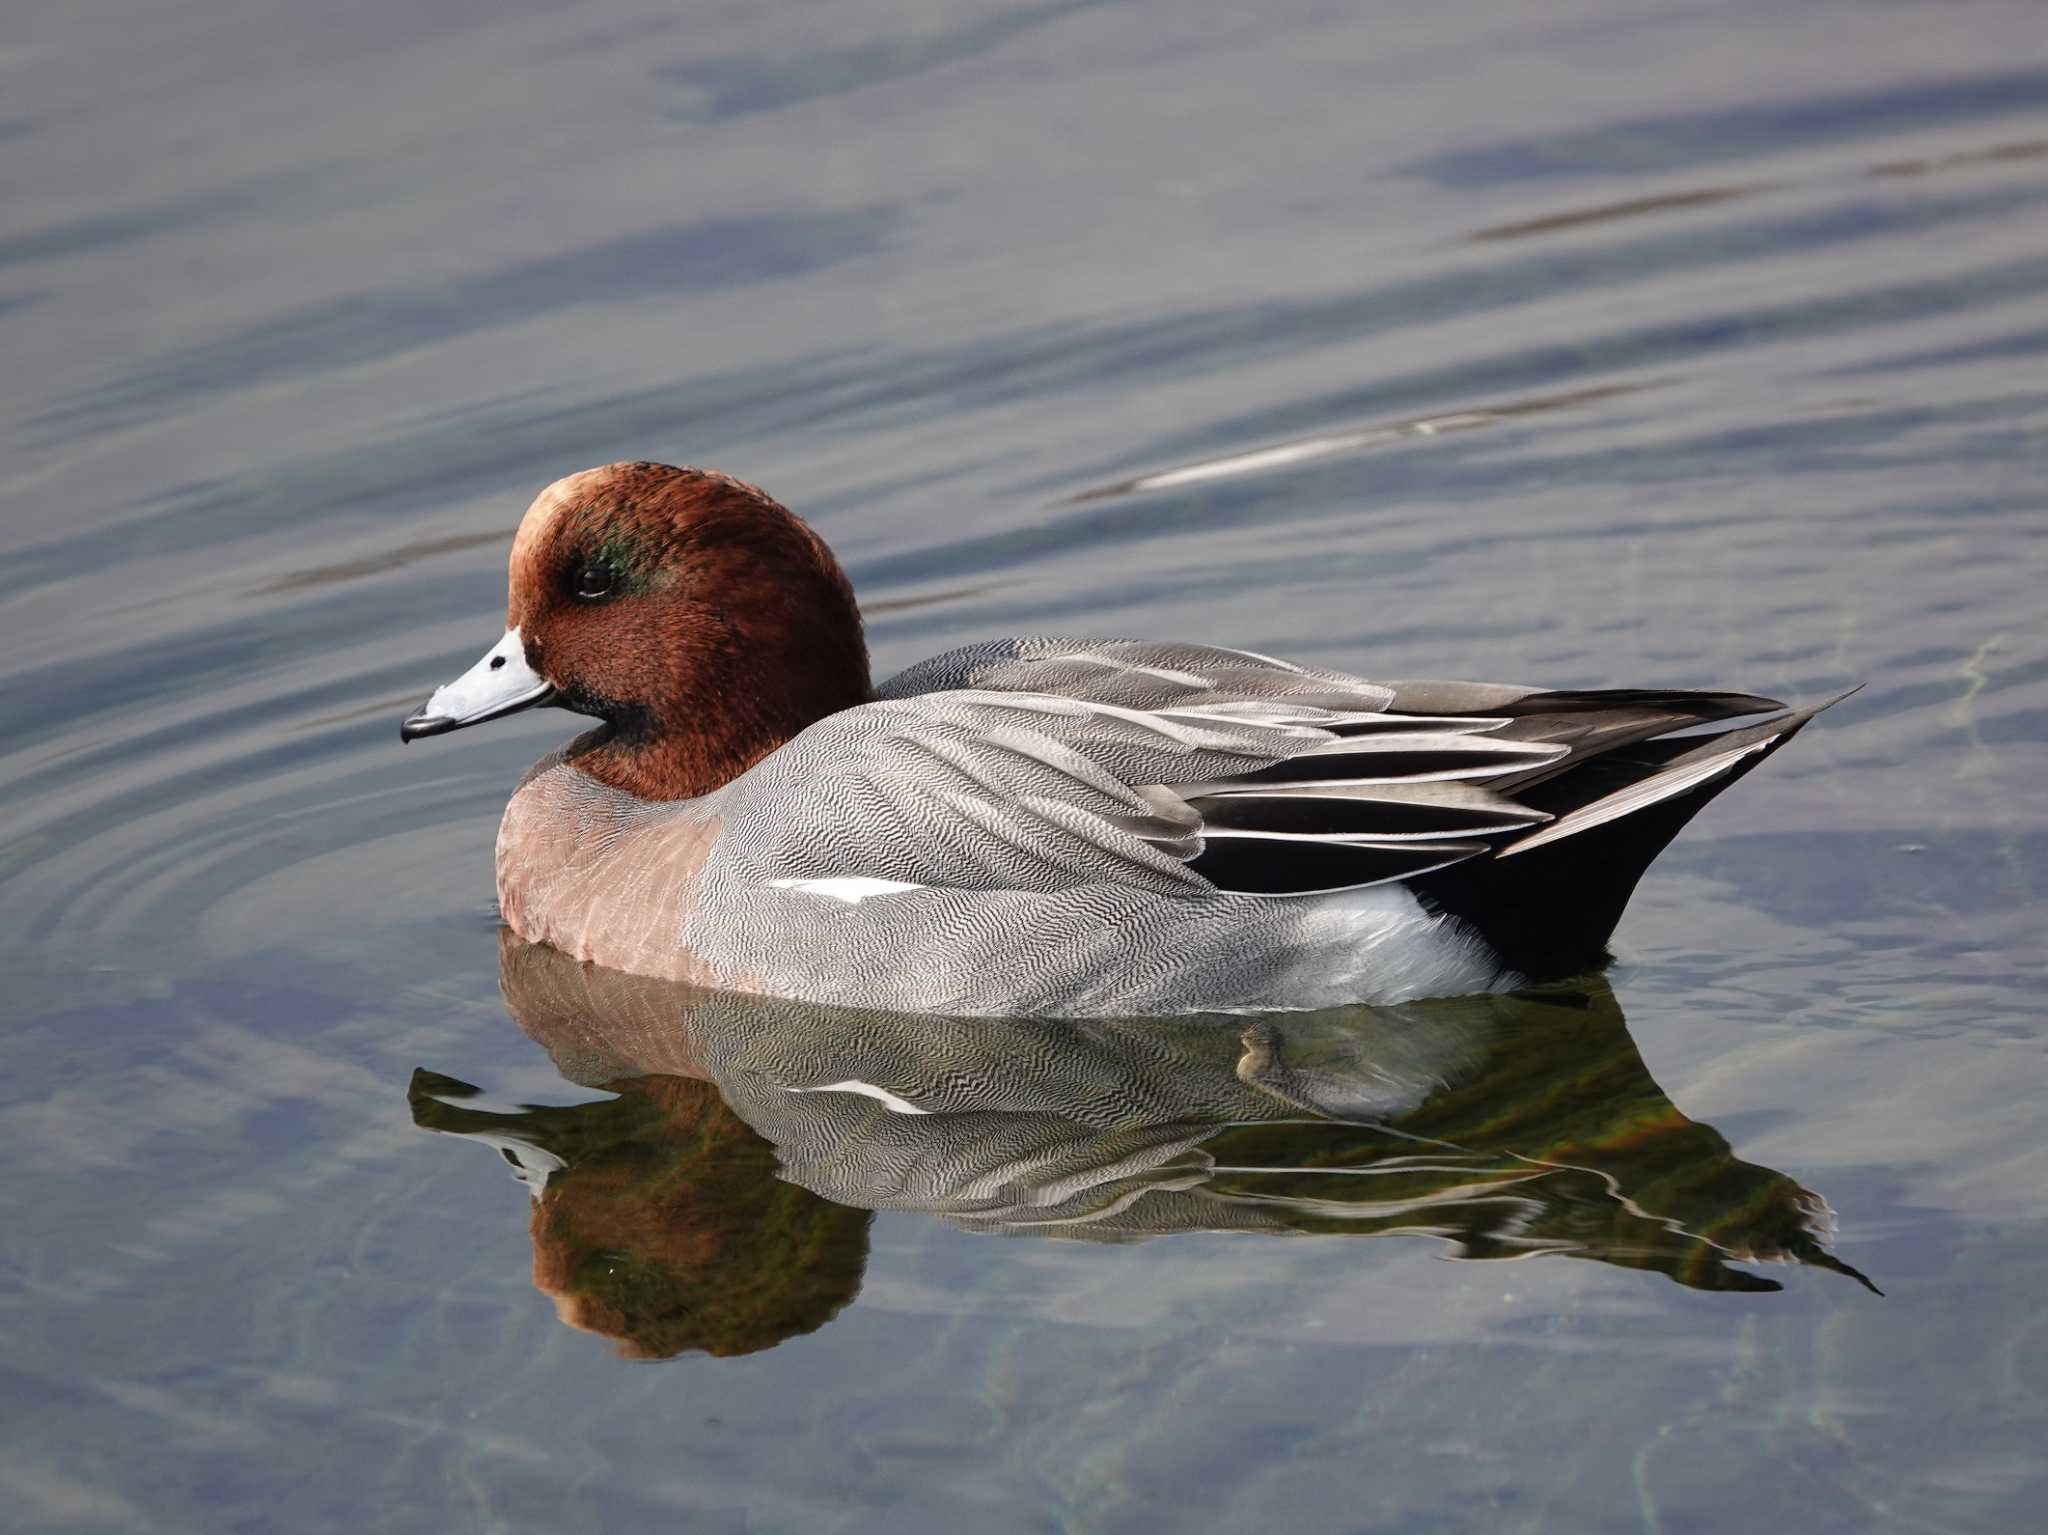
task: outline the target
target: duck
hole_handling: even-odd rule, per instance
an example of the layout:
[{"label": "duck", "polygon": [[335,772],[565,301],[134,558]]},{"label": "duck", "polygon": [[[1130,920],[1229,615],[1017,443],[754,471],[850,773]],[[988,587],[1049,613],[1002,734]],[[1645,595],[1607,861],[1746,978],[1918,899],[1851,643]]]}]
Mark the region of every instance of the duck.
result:
[{"label": "duck", "polygon": [[495,842],[497,902],[517,937],[608,969],[706,988],[881,1010],[962,1016],[1129,1017],[1298,1010],[1513,990],[1599,970],[1628,899],[1652,861],[1705,804],[1783,745],[1835,699],[1802,711],[1749,692],[1639,688],[1586,690],[1447,680],[1379,681],[1206,642],[1011,636],[952,649],[875,683],[853,585],[819,534],[753,484],[699,468],[627,461],[568,475],[539,493],[512,537],[505,631],[481,659],[402,721],[406,742],[549,706],[596,723],[529,769],[508,800]]}]

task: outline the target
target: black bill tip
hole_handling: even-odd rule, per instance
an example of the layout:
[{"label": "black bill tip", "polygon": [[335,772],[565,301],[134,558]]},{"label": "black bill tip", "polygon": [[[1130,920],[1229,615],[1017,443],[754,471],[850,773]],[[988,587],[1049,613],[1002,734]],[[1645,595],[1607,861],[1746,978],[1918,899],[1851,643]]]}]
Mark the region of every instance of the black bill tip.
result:
[{"label": "black bill tip", "polygon": [[450,732],[539,706],[552,705],[558,701],[558,689],[543,681],[525,694],[510,698],[465,716],[453,716],[433,712],[433,698],[401,722],[400,733],[403,742]]},{"label": "black bill tip", "polygon": [[401,721],[400,731],[401,741],[408,742],[420,738],[448,732],[459,727],[460,722],[448,717],[431,714],[423,707]]}]

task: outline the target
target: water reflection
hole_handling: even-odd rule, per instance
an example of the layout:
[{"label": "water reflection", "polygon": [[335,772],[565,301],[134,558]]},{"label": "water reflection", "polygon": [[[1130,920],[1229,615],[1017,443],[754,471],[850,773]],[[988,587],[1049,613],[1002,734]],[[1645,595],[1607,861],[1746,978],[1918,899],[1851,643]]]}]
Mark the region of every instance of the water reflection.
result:
[{"label": "water reflection", "polygon": [[615,1098],[563,1108],[530,1108],[510,1115],[462,1106],[475,1088],[421,1070],[409,1089],[416,1123],[476,1139],[499,1149],[535,1193],[531,1226],[535,1287],[552,1298],[563,1323],[612,1338],[625,1357],[664,1358],[692,1349],[723,1356],[755,1352],[823,1325],[856,1295],[864,1272],[870,1211],[832,1203],[777,1177],[774,1149],[726,1107],[713,1083],[685,1076],[653,1075],[617,1082]]},{"label": "water reflection", "polygon": [[533,1190],[534,1279],[567,1323],[611,1337],[631,1357],[747,1353],[821,1326],[858,1293],[873,1210],[919,1210],[965,1229],[1116,1242],[1182,1232],[1439,1236],[1470,1260],[1558,1254],[1654,1272],[1696,1289],[1770,1291],[1781,1285],[1736,1264],[1791,1260],[1867,1280],[1825,1250],[1833,1220],[1825,1201],[1783,1174],[1739,1160],[1720,1133],[1681,1114],[1650,1076],[1605,981],[1520,995],[1264,1017],[1113,1021],[962,1020],[858,1011],[694,989],[589,967],[503,934],[500,979],[513,1016],[571,1081],[617,1095],[572,1107],[493,1109],[461,1081],[421,1070],[409,1090],[416,1124],[494,1146]]}]

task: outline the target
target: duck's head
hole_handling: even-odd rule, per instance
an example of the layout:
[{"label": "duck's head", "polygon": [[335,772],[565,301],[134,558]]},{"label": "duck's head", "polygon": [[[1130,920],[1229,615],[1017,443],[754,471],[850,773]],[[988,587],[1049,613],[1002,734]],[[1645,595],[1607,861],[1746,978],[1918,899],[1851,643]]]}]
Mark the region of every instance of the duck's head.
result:
[{"label": "duck's head", "polygon": [[403,739],[445,733],[547,703],[600,719],[604,726],[579,741],[572,755],[579,769],[646,800],[700,795],[731,779],[815,720],[868,699],[871,692],[860,618],[850,584],[824,543],[801,521],[754,487],[715,473],[645,462],[613,464],[566,477],[542,491],[522,520],[511,550],[506,632],[475,666],[433,694],[402,726]]}]

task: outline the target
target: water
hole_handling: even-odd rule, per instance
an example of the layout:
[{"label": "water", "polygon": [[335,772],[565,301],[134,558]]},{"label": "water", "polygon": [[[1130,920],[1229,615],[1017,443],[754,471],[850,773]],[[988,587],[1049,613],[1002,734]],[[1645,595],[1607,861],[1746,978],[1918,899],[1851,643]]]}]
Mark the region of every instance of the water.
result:
[{"label": "water", "polygon": [[[2004,1531],[2038,1527],[2048,1438],[2041,896],[2047,828],[2048,35],[2037,4],[1344,7],[579,5],[124,6],[84,0],[14,16],[3,69],[0,907],[6,957],[0,1487],[20,1529],[607,1529],[659,1518],[706,1530],[1717,1530],[1761,1517],[1815,1531]],[[1870,684],[1700,818],[1638,893],[1607,982],[1546,997],[1282,1025],[1099,1029],[1049,1052],[1043,1025],[912,1025],[736,1004],[574,997],[512,953],[503,995],[488,850],[506,792],[565,722],[531,716],[402,751],[395,720],[496,637],[509,529],[538,485],[585,464],[639,456],[713,464],[759,481],[822,528],[862,591],[879,671],[990,633],[1049,631],[1215,639],[1378,674],[1747,687],[1799,701]],[[1004,1108],[911,1117],[865,1094],[775,1095],[775,1047],[889,1089],[950,1063]]]}]

